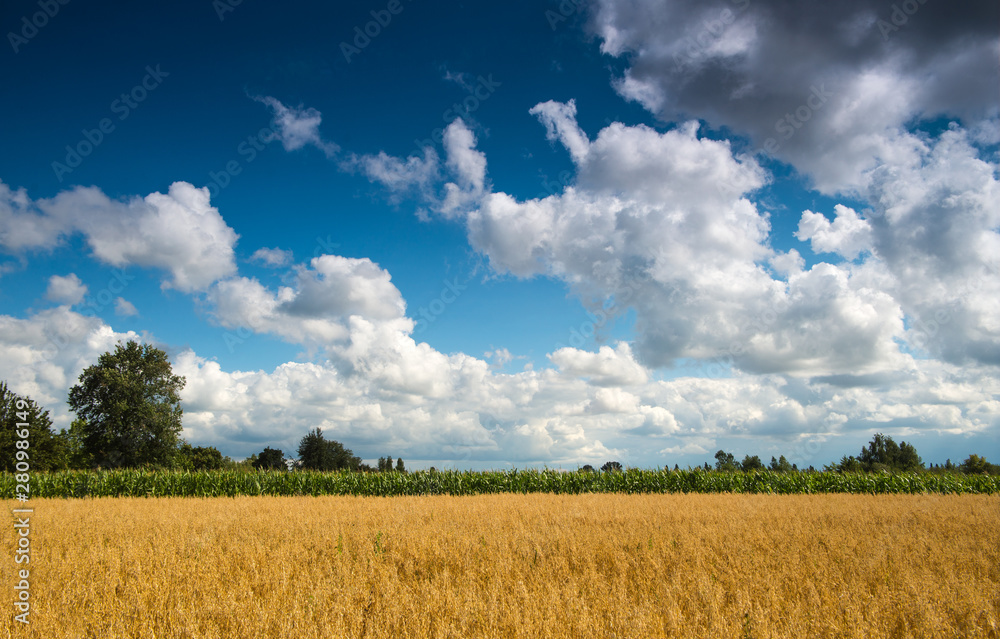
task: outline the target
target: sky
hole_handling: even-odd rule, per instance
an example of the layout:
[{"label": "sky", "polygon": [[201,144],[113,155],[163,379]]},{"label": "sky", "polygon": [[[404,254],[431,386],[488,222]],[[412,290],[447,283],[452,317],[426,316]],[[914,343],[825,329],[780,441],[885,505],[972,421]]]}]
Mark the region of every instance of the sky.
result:
[{"label": "sky", "polygon": [[37,0],[5,2],[0,14],[0,380],[49,409],[56,429],[72,423],[66,395],[83,370],[121,341],[141,340],[164,350],[186,383],[182,393],[184,439],[240,460],[270,445],[293,457],[300,438],[317,426],[370,463],[385,454],[404,458],[408,468],[571,468],[613,460],[640,467],[701,465],[719,450],[819,467],[856,453],[877,431],[914,444],[926,463],[1000,457],[1000,12],[997,2],[710,0],[577,0],[493,3],[382,1],[343,3],[207,0],[152,3]]}]

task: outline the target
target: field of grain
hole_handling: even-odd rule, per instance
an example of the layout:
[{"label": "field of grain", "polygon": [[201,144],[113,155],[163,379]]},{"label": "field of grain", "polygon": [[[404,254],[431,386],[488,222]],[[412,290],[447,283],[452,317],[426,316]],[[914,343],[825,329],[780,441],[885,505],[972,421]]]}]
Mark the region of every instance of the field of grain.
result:
[{"label": "field of grain", "polygon": [[[977,495],[505,495],[454,497],[323,497],[147,498],[31,500],[31,625],[12,622],[12,606],[3,617],[3,637],[248,637],[1000,637],[1000,497]],[[0,534],[7,598],[14,601],[14,527],[7,525]]]}]

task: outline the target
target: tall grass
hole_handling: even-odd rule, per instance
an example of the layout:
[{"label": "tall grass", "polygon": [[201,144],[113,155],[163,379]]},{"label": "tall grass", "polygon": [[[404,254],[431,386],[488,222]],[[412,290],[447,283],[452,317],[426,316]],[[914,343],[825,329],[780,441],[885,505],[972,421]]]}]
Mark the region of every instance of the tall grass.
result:
[{"label": "tall grass", "polygon": [[[602,493],[717,493],[784,494],[843,493],[864,494],[1000,494],[1000,476],[952,474],[908,473],[893,474],[835,473],[722,472],[697,470],[657,470],[629,469],[621,473],[564,472],[552,470],[472,471],[421,471],[408,473],[298,472],[221,470],[217,471],[158,471],[124,470],[36,473],[31,476],[31,498],[128,497],[180,497],[344,495],[368,496],[467,495],[506,493],[542,493],[565,494]],[[13,474],[0,474],[0,498],[12,499],[16,488]]]}]

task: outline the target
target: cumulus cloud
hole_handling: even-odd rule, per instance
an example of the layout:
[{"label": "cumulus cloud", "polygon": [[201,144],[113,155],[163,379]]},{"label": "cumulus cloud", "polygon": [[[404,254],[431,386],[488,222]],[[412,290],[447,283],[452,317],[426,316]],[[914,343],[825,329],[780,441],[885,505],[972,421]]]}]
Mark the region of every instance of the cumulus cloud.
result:
[{"label": "cumulus cloud", "polygon": [[366,258],[359,259],[330,255],[322,255],[311,260],[308,266],[298,265],[289,279],[293,286],[282,286],[275,290],[268,289],[256,279],[237,277],[220,281],[208,292],[207,299],[211,303],[213,316],[224,326],[230,328],[246,328],[256,332],[273,334],[293,343],[324,349],[349,338],[349,322],[353,315],[380,322],[397,320],[405,323],[405,302],[386,271]]},{"label": "cumulus cloud", "polygon": [[54,275],[50,277],[46,294],[46,298],[57,303],[71,306],[80,303],[84,298],[88,289],[74,273],[64,276]]},{"label": "cumulus cloud", "polygon": [[799,240],[810,242],[812,250],[817,253],[836,253],[851,261],[864,251],[871,249],[872,240],[870,223],[859,216],[853,209],[837,204],[835,208],[835,220],[831,223],[824,215],[807,210],[803,212],[796,235]]},{"label": "cumulus cloud", "polygon": [[[642,364],[657,368],[687,357],[724,371],[732,367],[759,373],[781,372],[804,376],[863,375],[900,365],[897,341],[904,331],[899,305],[881,288],[893,279],[878,262],[866,267],[818,264],[806,272],[798,252],[776,253],[770,246],[770,219],[750,198],[769,178],[752,158],[735,154],[727,142],[698,137],[698,123],[689,123],[662,133],[645,126],[608,125],[590,142],[572,118],[575,109],[548,103],[533,110],[568,149],[577,167],[576,181],[554,196],[521,201],[503,192],[491,192],[466,216],[470,242],[489,257],[492,268],[524,277],[541,274],[562,278],[594,312],[606,315],[636,310],[636,355]],[[866,222],[842,207],[837,209],[842,218],[828,229],[814,224],[803,237],[848,253],[872,242]],[[785,278],[771,276],[768,265]]]},{"label": "cumulus cloud", "polygon": [[881,163],[908,156],[920,142],[904,129],[912,120],[954,116],[972,125],[996,115],[997,58],[999,38],[994,26],[1000,17],[996,3],[984,0],[968,3],[958,14],[942,4],[919,3],[914,14],[893,17],[894,5],[864,0],[833,3],[725,0],[706,3],[695,0],[678,0],[670,2],[600,0],[591,25],[602,41],[602,52],[628,59],[627,71],[615,80],[617,91],[668,121],[698,116],[718,127],[725,126],[750,138],[755,147],[794,165],[824,191],[863,190],[863,173]]},{"label": "cumulus cloud", "polygon": [[135,197],[125,201],[112,200],[95,187],[79,187],[60,193],[53,198],[31,201],[23,190],[15,193],[0,188],[0,217],[5,216],[18,230],[3,236],[5,248],[19,252],[52,248],[63,238],[79,233],[84,236],[95,258],[104,263],[119,267],[133,265],[163,269],[170,273],[170,278],[163,281],[163,287],[188,292],[203,290],[216,280],[236,273],[233,247],[239,237],[210,203],[208,188],[197,188],[187,182],[174,182],[166,194],[155,192],[143,198]]},{"label": "cumulus cloud", "polygon": [[597,353],[585,351],[569,347],[564,347],[550,354],[549,358],[564,374],[588,379],[590,383],[599,386],[613,386],[645,383],[647,376],[646,369],[633,359],[630,346],[625,343],[620,343],[613,349],[609,346],[602,346]]},{"label": "cumulus cloud", "polygon": [[322,121],[322,114],[314,108],[307,108],[301,105],[297,107],[288,107],[276,98],[268,96],[257,96],[255,100],[268,106],[273,111],[273,119],[272,124],[282,144],[286,151],[294,151],[309,145],[314,146],[323,152],[328,157],[332,157],[339,151],[339,147],[335,143],[324,140],[319,131],[319,127]]},{"label": "cumulus cloud", "polygon": [[0,245],[8,252],[20,252],[28,250],[42,250],[54,248],[62,238],[72,232],[72,221],[58,217],[41,210],[29,197],[25,189],[12,190],[9,186],[0,181]]},{"label": "cumulus cloud", "polygon": [[1000,362],[1000,211],[996,205],[1000,194],[997,164],[983,160],[970,142],[968,131],[954,127],[923,148],[919,156],[911,162],[882,167],[869,174],[869,196],[873,210],[869,213],[874,250],[896,280],[889,289],[912,320],[907,339],[915,348],[954,362],[976,361],[996,365]]}]

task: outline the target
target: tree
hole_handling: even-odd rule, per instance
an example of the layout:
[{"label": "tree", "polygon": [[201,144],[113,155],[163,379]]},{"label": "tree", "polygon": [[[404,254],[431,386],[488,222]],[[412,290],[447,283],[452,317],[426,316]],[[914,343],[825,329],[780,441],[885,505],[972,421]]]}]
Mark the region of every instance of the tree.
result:
[{"label": "tree", "polygon": [[130,341],[125,344],[119,343],[113,353],[107,352],[100,356],[98,363],[85,369],[69,394],[69,405],[82,421],[80,427],[83,449],[95,465],[103,467],[170,466],[177,456],[182,413],[179,394],[185,383],[184,378],[173,374],[166,352],[149,345]]},{"label": "tree", "polygon": [[299,458],[303,468],[324,471],[347,469],[348,470],[356,470],[360,468],[361,460],[339,442],[325,439],[320,428],[316,428],[301,439],[298,451]]},{"label": "tree", "polygon": [[990,469],[991,464],[989,464],[985,458],[978,455],[972,454],[958,467],[963,473],[970,474],[975,474],[988,473]]},{"label": "tree", "polygon": [[775,472],[782,472],[780,473],[792,472],[793,468],[791,464],[787,460],[783,454],[776,460],[772,455],[772,457],[769,469]]},{"label": "tree", "polygon": [[378,471],[383,473],[386,469],[386,461],[385,457],[380,457],[378,460]]},{"label": "tree", "polygon": [[279,449],[275,449],[267,447],[257,456],[253,464],[253,468],[268,470],[286,470],[287,467],[284,461],[284,453]]},{"label": "tree", "polygon": [[898,446],[892,438],[877,432],[867,447],[862,449],[858,459],[863,469],[868,472],[874,472],[882,470],[909,471],[919,470],[923,468],[923,463],[914,446],[903,441]]},{"label": "tree", "polygon": [[402,459],[403,458],[397,458],[395,467],[395,471],[399,472],[404,473],[406,472],[404,463]]},{"label": "tree", "polygon": [[[51,427],[52,423],[47,410],[43,410],[32,400],[9,391],[6,382],[0,382],[0,471],[15,472],[17,462],[26,462],[31,471],[45,471],[67,468],[69,447],[67,437],[64,433],[56,434]],[[21,440],[26,440],[25,448],[20,448],[16,443]],[[19,460],[17,453],[21,450],[25,451]]]},{"label": "tree", "polygon": [[741,465],[741,470],[745,472],[766,470],[758,455],[751,456],[746,455]]},{"label": "tree", "polygon": [[223,468],[226,464],[220,451],[214,447],[195,447],[184,441],[179,448],[178,455],[177,466],[183,469],[195,471],[204,470],[215,470]]},{"label": "tree", "polygon": [[853,456],[848,456],[844,455],[839,463],[828,465],[824,467],[824,470],[839,472],[861,472],[864,470],[860,461]]},{"label": "tree", "polygon": [[732,453],[727,453],[720,449],[715,455],[716,463],[716,469],[720,471],[734,471],[740,469]]},{"label": "tree", "polygon": [[580,472],[585,472],[590,473],[595,472],[595,470],[592,465],[588,464],[585,464],[580,470]]},{"label": "tree", "polygon": [[601,471],[606,472],[622,472],[622,465],[617,461],[608,461],[601,467]]}]

